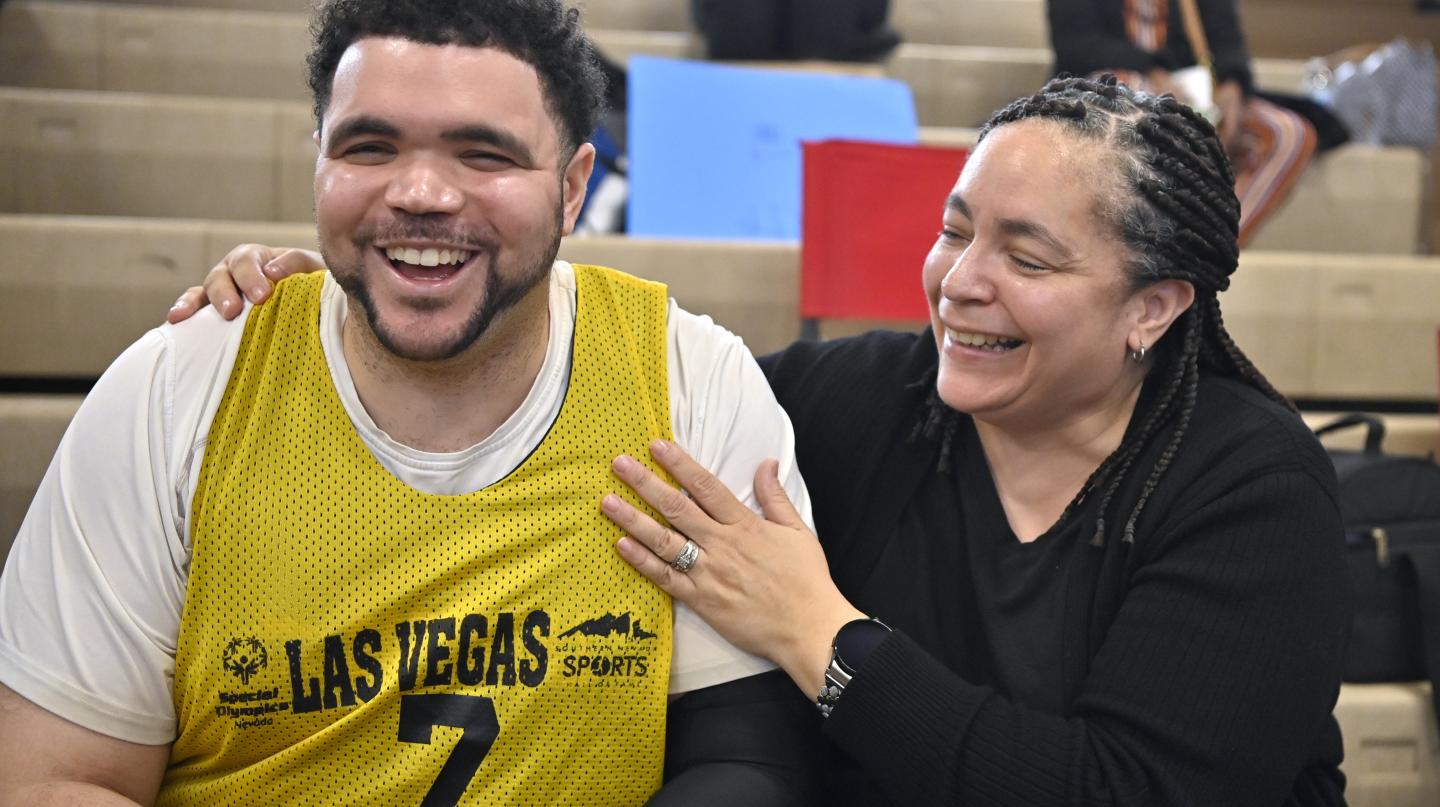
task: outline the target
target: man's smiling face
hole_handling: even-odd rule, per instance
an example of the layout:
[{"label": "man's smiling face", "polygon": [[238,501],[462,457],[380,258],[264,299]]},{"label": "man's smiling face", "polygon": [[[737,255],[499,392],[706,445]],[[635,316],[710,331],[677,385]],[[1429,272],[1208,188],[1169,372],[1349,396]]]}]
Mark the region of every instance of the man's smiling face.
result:
[{"label": "man's smiling face", "polygon": [[398,37],[359,39],[344,52],[336,71],[319,138],[315,199],[321,249],[334,276],[364,314],[369,328],[390,353],[414,361],[440,360],[461,354],[528,292],[547,277],[562,235],[571,231],[589,172],[591,148],[587,143],[569,157],[533,66],[497,48],[423,44]]}]

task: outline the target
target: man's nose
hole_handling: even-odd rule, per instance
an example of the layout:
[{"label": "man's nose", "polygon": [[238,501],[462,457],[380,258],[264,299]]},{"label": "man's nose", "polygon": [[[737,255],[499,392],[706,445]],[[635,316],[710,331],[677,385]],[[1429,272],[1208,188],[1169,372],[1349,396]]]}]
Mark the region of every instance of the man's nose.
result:
[{"label": "man's nose", "polygon": [[445,171],[432,159],[424,157],[414,157],[405,161],[387,188],[386,201],[390,207],[417,215],[436,213],[456,213],[464,206],[464,194],[447,176]]}]

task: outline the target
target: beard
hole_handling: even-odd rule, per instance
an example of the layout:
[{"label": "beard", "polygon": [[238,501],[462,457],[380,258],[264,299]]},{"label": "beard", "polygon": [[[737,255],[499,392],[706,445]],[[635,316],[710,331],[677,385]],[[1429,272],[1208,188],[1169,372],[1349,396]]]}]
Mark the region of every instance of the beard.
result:
[{"label": "beard", "polygon": [[[351,239],[357,255],[352,262],[337,261],[322,244],[321,252],[337,283],[350,299],[361,306],[370,329],[385,350],[401,359],[420,362],[444,361],[460,355],[483,336],[497,317],[514,306],[547,277],[558,254],[561,239],[563,209],[556,208],[553,227],[544,237],[503,268],[498,262],[499,249],[494,240],[476,232],[452,229],[432,219],[398,214],[394,222],[380,228],[364,228]],[[375,241],[415,240],[444,242],[475,252],[474,263],[464,271],[486,271],[484,295],[461,328],[448,340],[419,346],[408,342],[380,315],[364,265],[364,256],[372,250]],[[442,307],[446,301],[435,301],[434,308]]]}]

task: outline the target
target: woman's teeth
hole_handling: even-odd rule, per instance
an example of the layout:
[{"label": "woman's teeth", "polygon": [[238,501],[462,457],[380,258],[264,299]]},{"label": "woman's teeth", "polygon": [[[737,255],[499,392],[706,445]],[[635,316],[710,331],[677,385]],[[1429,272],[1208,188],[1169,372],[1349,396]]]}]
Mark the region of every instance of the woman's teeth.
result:
[{"label": "woman's teeth", "polygon": [[429,248],[422,250],[411,248],[392,247],[386,249],[385,253],[390,260],[415,266],[432,267],[443,265],[457,265],[465,263],[470,257],[471,253],[467,251]]},{"label": "woman's teeth", "polygon": [[1004,352],[1015,348],[1023,344],[1023,340],[1011,339],[984,334],[960,332],[946,329],[946,335],[951,342],[994,352]]}]

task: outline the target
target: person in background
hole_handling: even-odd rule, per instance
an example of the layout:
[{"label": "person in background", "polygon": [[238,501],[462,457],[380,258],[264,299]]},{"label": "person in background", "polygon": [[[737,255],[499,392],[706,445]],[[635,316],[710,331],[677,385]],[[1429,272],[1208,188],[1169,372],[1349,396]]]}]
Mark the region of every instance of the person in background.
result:
[{"label": "person in background", "polygon": [[900,42],[900,36],[886,24],[891,0],[690,0],[693,20],[706,43],[706,56],[718,60],[773,61],[817,60],[862,62],[883,60]]},{"label": "person in background", "polygon": [[1203,40],[1212,55],[1211,74],[1204,81],[1213,85],[1211,102],[1222,142],[1236,173],[1236,192],[1241,204],[1239,244],[1247,245],[1265,221],[1284,202],[1317,148],[1316,128],[1305,117],[1256,96],[1252,71],[1235,0],[1046,0],[1056,73],[1079,75],[1114,74],[1131,87],[1157,93],[1172,93],[1193,104],[1201,102],[1175,75],[1198,65],[1194,36],[1187,34],[1182,12],[1185,2],[1194,2],[1203,30]]},{"label": "person in background", "polygon": [[813,783],[811,709],[769,662],[740,652],[628,567],[612,550],[620,532],[598,512],[613,455],[671,438],[719,466],[730,484],[743,484],[766,455],[783,455],[791,494],[807,497],[791,458],[793,431],[741,340],[708,320],[677,308],[661,286],[607,269],[556,261],[560,238],[573,230],[591,170],[602,87],[578,13],[559,0],[336,0],[318,9],[309,75],[317,122],[314,197],[320,245],[331,272],[283,283],[266,307],[154,329],[113,362],[75,416],[39,489],[0,579],[0,804],[370,804],[601,805],[806,804]]},{"label": "person in background", "polygon": [[[817,706],[826,743],[825,803],[841,805],[1339,805],[1345,803],[1340,732],[1333,715],[1349,619],[1343,536],[1332,464],[1310,431],[1225,331],[1219,298],[1237,267],[1240,211],[1229,163],[1213,126],[1173,97],[1141,93],[1108,79],[1066,78],[999,111],[987,123],[948,200],[922,274],[933,322],[920,334],[874,333],[829,343],[800,342],[760,362],[796,427],[797,457],[812,494],[818,543],[767,461],[753,478],[766,518],[756,515],[672,441],[652,441],[649,451],[684,489],[683,495],[629,454],[615,459],[615,474],[663,516],[666,526],[615,495],[602,500],[602,510],[628,532],[616,551],[737,645],[776,662]],[[314,263],[240,251],[206,278],[209,299],[237,306],[237,292]],[[207,293],[188,290],[171,316],[188,315]]]}]

